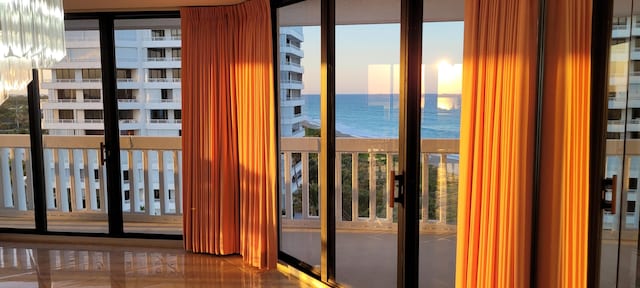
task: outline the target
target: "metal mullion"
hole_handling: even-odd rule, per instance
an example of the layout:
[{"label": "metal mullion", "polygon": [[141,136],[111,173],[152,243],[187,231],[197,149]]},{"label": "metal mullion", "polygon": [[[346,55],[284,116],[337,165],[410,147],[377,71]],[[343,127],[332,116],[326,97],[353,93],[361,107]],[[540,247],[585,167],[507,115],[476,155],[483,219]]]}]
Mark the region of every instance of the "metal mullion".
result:
[{"label": "metal mullion", "polygon": [[398,210],[398,259],[397,287],[418,287],[419,251],[418,193],[420,161],[421,80],[422,46],[423,0],[401,0],[401,59],[400,64],[401,70],[399,136],[399,166],[403,179],[403,187],[400,197],[400,203]]},{"label": "metal mullion", "polygon": [[[592,15],[591,80],[590,137],[590,144],[589,171],[590,175],[589,184],[589,212],[587,278],[587,287],[594,288],[599,286],[600,261],[602,229],[601,193],[602,189],[602,180],[604,176],[604,166],[606,154],[607,100],[605,96],[608,89],[608,81],[609,53],[611,37],[611,27],[613,11],[613,0],[593,1]],[[637,276],[640,271],[636,271]],[[636,266],[639,270],[640,266]]]},{"label": "metal mullion", "polygon": [[104,131],[106,154],[106,191],[103,192],[107,197],[106,201],[108,210],[109,234],[115,236],[123,234],[122,196],[121,189],[120,167],[121,163],[120,158],[120,150],[118,114],[118,104],[116,94],[117,88],[114,25],[114,16],[111,14],[104,14],[99,16],[100,38],[100,45],[102,76],[102,80],[104,119]]},{"label": "metal mullion", "polygon": [[335,282],[335,194],[335,157],[336,153],[335,124],[335,0],[321,0],[321,95],[320,99],[321,135],[321,140],[319,160],[320,182],[320,196],[321,241],[322,245],[321,256],[321,280],[325,282]]}]

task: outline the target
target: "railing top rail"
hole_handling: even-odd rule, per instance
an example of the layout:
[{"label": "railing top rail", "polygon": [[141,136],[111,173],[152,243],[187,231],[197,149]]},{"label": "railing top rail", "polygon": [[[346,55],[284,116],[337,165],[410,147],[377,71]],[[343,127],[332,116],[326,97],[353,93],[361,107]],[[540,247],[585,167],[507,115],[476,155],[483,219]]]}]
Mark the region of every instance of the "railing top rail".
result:
[{"label": "railing top rail", "polygon": [[27,134],[5,134],[0,136],[0,148],[26,148],[30,147],[30,136]]},{"label": "railing top rail", "polygon": [[[346,138],[336,138],[336,151],[347,153],[351,152],[398,153],[398,139],[392,139]],[[123,150],[182,150],[182,138],[177,136],[120,136],[120,145]],[[104,142],[104,136],[65,136],[43,135],[43,147],[49,149],[55,148],[68,149],[98,149],[100,142]],[[281,138],[281,152],[303,152],[318,153],[320,149],[320,138],[314,137],[304,137],[300,138]],[[455,154],[459,153],[459,139],[421,139],[421,148],[423,153],[436,153]],[[0,148],[30,148],[30,136],[26,134],[5,134],[0,136]],[[622,155],[624,140],[607,139],[606,155]],[[627,145],[626,150],[629,155],[640,155],[640,139],[627,139],[632,145]]]},{"label": "railing top rail", "polygon": [[[182,142],[181,137],[170,137],[164,136],[160,137],[148,136],[120,136],[120,146],[122,150],[182,150],[181,146]],[[45,149],[98,149],[100,146],[100,142],[104,142],[104,136],[57,136],[43,135],[43,145]],[[0,147],[17,147],[15,146],[5,146],[5,142],[4,139],[1,143]],[[27,134],[25,140],[20,140],[29,143],[28,135]]]},{"label": "railing top rail", "polygon": [[[398,138],[342,138],[340,137],[336,139],[336,150],[339,152],[349,152],[398,153]],[[284,152],[309,152],[316,153],[320,151],[320,138],[314,137],[305,137],[301,138],[282,138],[281,143],[281,150]],[[452,154],[459,153],[459,139],[421,139],[421,151],[425,153],[445,153]]]}]

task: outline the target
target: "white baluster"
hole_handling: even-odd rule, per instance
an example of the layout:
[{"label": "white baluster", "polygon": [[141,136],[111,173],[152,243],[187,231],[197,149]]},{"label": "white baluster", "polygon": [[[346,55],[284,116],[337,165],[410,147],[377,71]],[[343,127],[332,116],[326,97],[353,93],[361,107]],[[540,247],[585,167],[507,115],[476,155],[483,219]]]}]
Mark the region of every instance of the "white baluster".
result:
[{"label": "white baluster", "polygon": [[439,222],[446,224],[447,220],[447,173],[446,160],[447,154],[440,154],[440,164],[438,170],[438,178],[439,190],[438,188],[439,193],[438,197],[439,203]]},{"label": "white baluster", "polygon": [[305,153],[301,153],[302,165],[302,176],[303,180],[302,185],[302,218],[307,219],[309,215],[309,153],[303,152]]},{"label": "white baluster", "polygon": [[100,188],[100,175],[98,172],[97,176],[95,172],[96,170],[100,171],[99,167],[100,165],[98,158],[98,151],[91,149],[93,150],[84,150],[87,158],[87,166],[88,185],[88,196],[90,208],[93,211],[99,211],[98,207],[100,207],[98,201],[98,191]]},{"label": "white baluster", "polygon": [[14,186],[15,190],[14,190],[17,207],[19,211],[27,211],[26,192],[26,188],[24,176],[24,170],[23,165],[25,149],[16,147],[14,157],[15,184]]},{"label": "white baluster", "polygon": [[342,163],[341,159],[343,154],[336,152],[335,161],[335,181],[336,204],[335,215],[336,222],[342,222],[342,200],[343,196],[342,191]]},{"label": "white baluster", "polygon": [[2,148],[0,151],[0,175],[2,182],[0,186],[2,190],[3,204],[4,204],[2,208],[12,208],[13,206],[12,190],[11,183],[11,172],[10,167],[9,148]]},{"label": "white baluster", "polygon": [[55,176],[55,165],[53,159],[53,151],[50,149],[44,149],[43,154],[44,161],[45,187],[46,201],[47,209],[55,209],[56,207],[55,202],[56,196],[54,192],[54,183],[58,181]]},{"label": "white baluster", "polygon": [[[179,166],[180,168],[178,169],[179,173],[179,185],[175,186],[177,187],[176,192],[179,188],[180,193],[178,193],[179,197],[176,198],[181,202],[179,203],[183,203],[183,171],[182,167],[183,159],[182,151],[179,151],[178,154]],[[181,214],[183,214],[183,204],[179,205],[180,213]]]},{"label": "white baluster", "polygon": [[374,153],[368,153],[369,173],[369,220],[371,221],[375,220],[377,215],[376,198],[376,191],[377,187],[376,182],[376,173],[375,169],[376,164],[375,155]]},{"label": "white baluster", "polygon": [[422,196],[422,207],[421,211],[422,215],[422,222],[425,223],[428,221],[429,199],[429,154],[427,153],[422,153],[421,157],[422,161],[422,168],[421,172],[422,184],[421,190]]},{"label": "white baluster", "polygon": [[157,157],[158,173],[159,194],[160,208],[160,215],[164,215],[168,212],[167,207],[168,207],[167,203],[169,203],[168,191],[166,191],[167,185],[166,173],[164,172],[166,164],[165,163],[165,159],[164,155],[165,151],[157,151],[158,159]]},{"label": "white baluster", "polygon": [[[286,218],[293,219],[292,193],[291,184],[292,186],[291,164],[292,166],[291,155],[290,151],[283,153],[283,161],[284,169],[283,178],[284,180],[282,184],[285,192],[284,196],[285,198],[285,208],[284,206]],[[294,167],[294,178],[296,172]],[[278,193],[282,193],[279,190]],[[278,212],[281,213],[281,211]]]},{"label": "white baluster", "polygon": [[145,214],[149,215],[153,215],[154,211],[154,204],[153,206],[155,200],[153,188],[150,184],[150,175],[149,158],[150,150],[143,150],[144,184],[144,190],[146,194],[145,197]]},{"label": "white baluster", "polygon": [[389,192],[391,187],[392,189],[392,185],[395,185],[395,180],[389,178],[390,172],[394,170],[393,163],[393,155],[390,153],[386,153],[386,175],[385,173],[386,183],[386,190],[383,194],[387,200],[382,202],[387,204],[386,205],[386,220],[389,222],[393,222],[393,208],[389,207],[389,203],[387,201],[389,201]]},{"label": "white baluster", "polygon": [[31,150],[29,149],[25,149],[25,159],[27,179],[26,186],[26,194],[27,210],[33,210],[34,208],[33,197],[33,174],[32,167],[31,154]]},{"label": "white baluster", "polygon": [[84,209],[83,205],[82,192],[82,187],[80,179],[80,170],[81,164],[79,160],[81,151],[76,149],[72,149],[68,151],[69,159],[69,184],[71,204],[71,211],[78,211]]},{"label": "white baluster", "polygon": [[359,215],[359,196],[358,198],[359,192],[359,183],[358,179],[359,175],[358,171],[359,165],[358,156],[358,152],[354,152],[352,155],[352,222],[358,221]]}]

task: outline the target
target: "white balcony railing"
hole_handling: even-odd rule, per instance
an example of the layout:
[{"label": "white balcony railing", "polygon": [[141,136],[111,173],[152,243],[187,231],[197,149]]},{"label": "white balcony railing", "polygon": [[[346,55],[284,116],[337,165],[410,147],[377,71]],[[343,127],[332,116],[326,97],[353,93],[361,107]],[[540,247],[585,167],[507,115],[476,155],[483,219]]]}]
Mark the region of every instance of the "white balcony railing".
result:
[{"label": "white balcony railing", "polygon": [[[388,188],[392,183],[387,176],[391,170],[397,170],[398,140],[393,139],[336,138],[336,180],[336,222],[338,229],[368,229],[386,230],[395,228],[394,209],[388,207]],[[123,218],[128,221],[179,223],[182,212],[182,150],[180,137],[120,136],[122,172],[127,171],[128,179],[122,173]],[[103,136],[55,136],[43,135],[45,170],[45,197],[48,214],[65,219],[106,219],[106,171],[100,159],[99,143],[104,141]],[[280,212],[283,227],[319,227],[318,202],[318,165],[320,138],[281,138]],[[420,200],[420,224],[422,230],[455,230],[459,143],[458,139],[423,139],[421,143]],[[0,135],[0,216],[33,215],[33,194],[29,135]],[[607,157],[621,157],[623,140],[607,140]],[[627,155],[640,155],[640,140],[628,140]]]},{"label": "white balcony railing", "polygon": [[[99,146],[105,139],[101,136],[53,136],[43,135],[44,148],[46,205],[50,215],[72,219],[106,219],[106,195],[105,170],[100,159]],[[122,189],[125,221],[166,221],[166,217],[179,216],[182,212],[181,173],[181,141],[179,137],[168,138],[148,137],[130,137],[122,136],[121,145],[122,171],[128,171],[129,183],[123,183]],[[2,200],[0,215],[11,215],[33,211],[33,196],[29,139],[29,135],[2,135],[0,143],[0,196]],[[166,216],[164,220],[156,220],[158,216]]]}]

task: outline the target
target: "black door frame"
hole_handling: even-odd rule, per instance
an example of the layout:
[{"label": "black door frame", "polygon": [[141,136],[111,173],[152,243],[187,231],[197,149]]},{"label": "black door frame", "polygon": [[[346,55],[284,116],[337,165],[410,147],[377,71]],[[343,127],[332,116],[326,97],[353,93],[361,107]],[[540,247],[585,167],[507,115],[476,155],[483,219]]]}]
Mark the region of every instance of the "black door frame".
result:
[{"label": "black door frame", "polygon": [[609,74],[608,72],[613,10],[613,0],[604,0],[600,1],[594,0],[592,8],[592,31],[591,64],[591,87],[590,154],[589,169],[590,173],[589,186],[589,212],[588,240],[587,287],[594,288],[599,286],[600,280],[600,267],[602,228],[602,197],[604,172],[606,153],[606,145],[607,113],[608,105],[607,98]]}]

